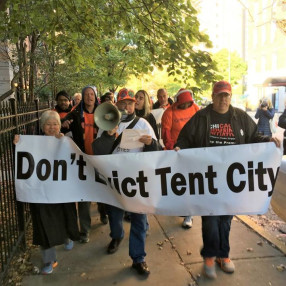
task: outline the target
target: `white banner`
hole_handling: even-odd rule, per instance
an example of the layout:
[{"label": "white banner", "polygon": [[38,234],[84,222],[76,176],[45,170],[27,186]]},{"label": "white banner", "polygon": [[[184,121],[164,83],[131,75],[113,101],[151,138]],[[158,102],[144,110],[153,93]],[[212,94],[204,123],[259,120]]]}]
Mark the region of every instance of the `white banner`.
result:
[{"label": "white banner", "polygon": [[196,215],[261,214],[267,211],[283,154],[280,149],[276,148],[274,143],[265,143],[204,148],[152,152],[96,156],[83,154],[69,137],[64,137],[60,139],[50,136],[27,136],[21,135],[20,140],[16,147],[16,159],[15,173],[16,193],[18,201],[37,203],[55,203],[89,201],[100,202],[110,204],[132,212],[161,214],[166,215]]}]

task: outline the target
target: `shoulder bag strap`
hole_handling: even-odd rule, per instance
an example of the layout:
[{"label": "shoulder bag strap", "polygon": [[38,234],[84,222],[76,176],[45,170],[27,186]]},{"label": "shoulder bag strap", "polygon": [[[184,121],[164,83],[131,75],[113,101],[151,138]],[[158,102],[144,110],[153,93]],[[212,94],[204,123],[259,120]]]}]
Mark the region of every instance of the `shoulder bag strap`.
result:
[{"label": "shoulder bag strap", "polygon": [[[119,144],[121,141],[123,131],[116,139],[114,142],[114,143],[110,152],[111,155],[115,149]],[[125,128],[128,129],[132,129],[136,124],[139,120],[139,117],[136,116],[132,122]]]}]

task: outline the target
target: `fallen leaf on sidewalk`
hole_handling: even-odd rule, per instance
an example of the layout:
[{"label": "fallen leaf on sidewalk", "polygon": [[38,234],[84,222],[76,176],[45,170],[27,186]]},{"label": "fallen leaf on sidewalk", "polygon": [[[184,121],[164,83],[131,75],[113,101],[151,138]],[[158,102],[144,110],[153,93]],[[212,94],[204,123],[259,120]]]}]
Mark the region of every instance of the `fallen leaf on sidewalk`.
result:
[{"label": "fallen leaf on sidewalk", "polygon": [[284,272],[282,271],[286,270],[286,266],[283,264],[279,264],[281,265],[276,266],[276,269],[280,272]]},{"label": "fallen leaf on sidewalk", "polygon": [[40,269],[36,266],[34,266],[32,272],[34,274],[38,275],[40,273]]}]

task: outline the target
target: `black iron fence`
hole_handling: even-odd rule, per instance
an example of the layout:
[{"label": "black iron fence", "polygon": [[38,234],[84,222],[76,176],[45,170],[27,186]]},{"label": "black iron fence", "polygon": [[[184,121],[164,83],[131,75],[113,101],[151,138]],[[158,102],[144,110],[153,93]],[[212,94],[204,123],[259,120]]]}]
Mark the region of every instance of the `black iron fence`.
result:
[{"label": "black iron fence", "polygon": [[40,133],[39,120],[42,113],[47,110],[51,109],[51,102],[42,103],[37,100],[33,102],[18,104],[14,98],[6,102],[0,102],[0,284],[4,278],[10,262],[17,249],[21,248],[25,249],[26,243],[26,230],[30,220],[30,216],[28,204],[21,203],[16,201],[14,179],[14,147],[12,141],[15,134],[37,135]]}]

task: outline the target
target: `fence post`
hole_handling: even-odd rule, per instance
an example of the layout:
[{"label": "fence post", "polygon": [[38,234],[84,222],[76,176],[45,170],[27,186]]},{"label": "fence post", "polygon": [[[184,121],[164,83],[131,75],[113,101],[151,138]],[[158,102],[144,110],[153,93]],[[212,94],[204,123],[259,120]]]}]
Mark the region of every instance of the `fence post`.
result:
[{"label": "fence post", "polygon": [[[19,232],[23,232],[23,238],[20,243],[25,251],[26,248],[26,235],[25,218],[24,203],[20,202],[16,200],[16,195],[15,193],[15,197],[17,209],[17,217],[19,229]],[[19,134],[18,114],[17,107],[17,102],[15,98],[11,98],[9,99],[11,106],[12,112],[14,116],[14,123],[16,128],[14,129],[16,130],[15,134]],[[15,152],[13,152],[14,156],[14,165],[15,163]],[[13,149],[15,150],[15,146]],[[14,178],[16,175],[15,173]]]},{"label": "fence post", "polygon": [[40,122],[39,124],[40,119],[39,110],[39,98],[35,98],[37,99],[34,99],[34,101],[37,113],[36,112],[37,116],[37,134],[39,135],[41,131],[40,128]]}]

